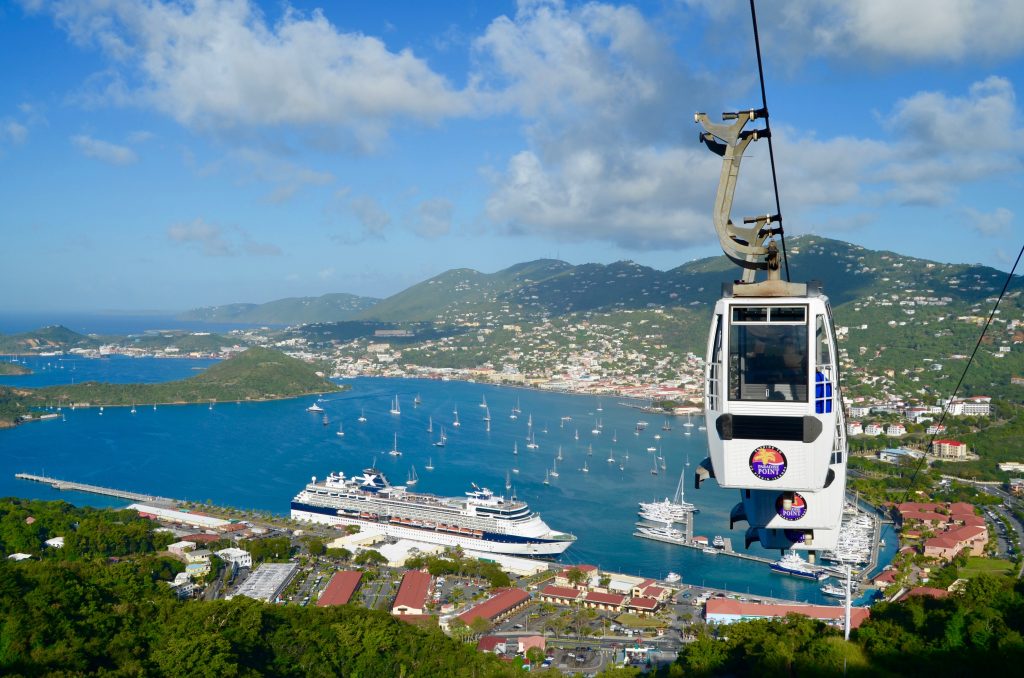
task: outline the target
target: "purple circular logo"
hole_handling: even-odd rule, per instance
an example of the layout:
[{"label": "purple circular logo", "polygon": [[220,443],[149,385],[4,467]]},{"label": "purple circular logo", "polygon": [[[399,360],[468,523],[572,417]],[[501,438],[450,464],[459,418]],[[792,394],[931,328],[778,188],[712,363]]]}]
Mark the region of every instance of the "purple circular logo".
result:
[{"label": "purple circular logo", "polygon": [[804,543],[805,540],[809,533],[805,532],[801,530],[792,530],[788,529],[784,531],[785,537],[790,541],[796,543]]},{"label": "purple circular logo", "polygon": [[775,507],[777,514],[784,519],[790,521],[795,521],[805,517],[807,510],[807,503],[804,497],[798,493],[793,493],[791,497],[786,494],[780,494],[775,503]]},{"label": "purple circular logo", "polygon": [[749,466],[753,474],[760,479],[768,481],[773,481],[783,476],[787,468],[786,456],[776,447],[769,445],[764,445],[754,450],[749,459]]}]

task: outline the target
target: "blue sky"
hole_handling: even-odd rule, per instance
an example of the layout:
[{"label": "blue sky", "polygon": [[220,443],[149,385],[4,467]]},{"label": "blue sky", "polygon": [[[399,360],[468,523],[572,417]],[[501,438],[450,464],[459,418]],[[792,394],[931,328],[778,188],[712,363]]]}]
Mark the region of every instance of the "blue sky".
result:
[{"label": "blue sky", "polygon": [[[630,259],[665,270],[694,258],[718,254],[710,218],[719,160],[698,143],[692,114],[756,107],[761,101],[746,1],[682,0],[632,4],[557,2],[332,2],[25,0],[0,5],[0,231],[3,235],[0,310],[172,309],[338,292],[386,296],[452,267],[491,272],[522,261],[554,256],[575,264]],[[799,1],[760,3],[758,16],[787,234],[814,233],[933,260],[1010,268],[1019,248],[1024,128],[1016,91],[1022,87],[1024,4],[1016,0]],[[747,152],[734,217],[774,211],[764,142]]]}]

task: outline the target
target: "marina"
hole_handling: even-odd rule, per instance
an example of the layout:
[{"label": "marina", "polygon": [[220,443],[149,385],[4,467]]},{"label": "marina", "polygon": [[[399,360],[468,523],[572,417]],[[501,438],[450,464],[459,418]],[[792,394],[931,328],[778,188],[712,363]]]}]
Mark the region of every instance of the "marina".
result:
[{"label": "marina", "polygon": [[[88,410],[66,411],[66,422],[4,431],[6,453],[0,459],[0,495],[64,500],[93,506],[124,506],[126,498],[88,493],[74,485],[60,492],[48,484],[24,482],[14,475],[23,472],[69,479],[83,486],[129,489],[139,494],[287,515],[289,501],[310,478],[331,469],[360,469],[375,462],[390,476],[404,482],[412,464],[420,474],[416,490],[443,496],[459,496],[471,481],[525,500],[552,527],[574,534],[578,539],[558,559],[563,563],[598,563],[611,570],[640,574],[676,571],[687,582],[802,601],[823,603],[828,599],[811,583],[770,575],[765,563],[780,555],[754,545],[749,549],[714,550],[720,559],[702,552],[703,545],[686,546],[633,536],[639,503],[672,497],[687,457],[695,459],[703,453],[701,436],[683,436],[681,425],[662,433],[661,422],[611,444],[612,430],[636,430],[636,410],[605,401],[601,415],[608,436],[593,438],[588,434],[596,418],[596,398],[460,382],[378,378],[344,380],[351,390],[325,396],[319,403],[334,424],[328,428],[304,410],[311,402],[300,399],[254,403],[221,403],[212,411],[203,405],[138,409],[134,416],[126,408],[109,408],[103,418]],[[708,485],[688,500],[700,510],[692,519],[695,534],[722,534],[731,544],[743,544],[744,529],[727,530],[729,513],[737,494]],[[551,422],[567,417],[567,426],[546,426],[534,416],[534,432],[541,451],[526,450],[527,417],[494,416],[489,434],[481,417],[463,417],[460,429],[445,428],[446,446],[437,447],[441,421],[448,425],[457,404],[472,403],[475,412],[484,395],[492,412],[546,413]],[[163,381],[165,373],[189,371],[190,360],[109,359],[84,362],[92,368],[129,369],[141,381]],[[667,468],[655,477],[643,452],[656,431],[662,434],[662,452]],[[881,526],[888,547],[879,549],[878,562],[884,565],[897,549],[891,526]],[[396,394],[408,404],[418,392],[423,404],[392,417],[388,414]],[[573,422],[583,422],[588,435],[576,442]],[[542,483],[556,456],[559,476]],[[385,453],[394,447],[397,433],[401,458]],[[198,472],[181,474],[185,459]],[[612,453],[617,463],[604,463]],[[94,369],[93,379],[106,376]],[[335,435],[343,425],[345,437]]]}]

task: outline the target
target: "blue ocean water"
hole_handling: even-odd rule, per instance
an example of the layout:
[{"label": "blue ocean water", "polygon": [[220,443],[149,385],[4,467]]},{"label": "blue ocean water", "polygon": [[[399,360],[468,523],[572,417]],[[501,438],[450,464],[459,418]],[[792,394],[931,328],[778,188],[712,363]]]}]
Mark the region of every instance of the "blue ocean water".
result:
[{"label": "blue ocean water", "polygon": [[[701,508],[695,519],[695,534],[728,536],[741,549],[744,526],[728,531],[728,510],[739,500],[736,491],[725,491],[708,481],[700,491],[692,490],[691,468],[707,455],[703,431],[684,436],[681,419],[672,421],[672,431],[661,431],[663,421],[613,400],[451,381],[360,378],[346,381],[352,390],[326,395],[321,403],[330,424],[305,409],[314,398],[259,403],[142,407],[133,416],[127,408],[63,410],[64,419],[30,424],[0,433],[0,494],[52,499],[99,506],[117,506],[126,503],[92,495],[63,492],[13,478],[16,472],[44,473],[54,477],[160,495],[288,514],[290,498],[313,476],[321,477],[333,470],[351,474],[374,463],[395,483],[403,483],[414,464],[420,479],[417,491],[454,496],[469,490],[471,481],[503,493],[508,474],[515,492],[556,529],[573,532],[579,539],[561,558],[562,562],[595,564],[606,570],[651,576],[680,572],[685,582],[809,602],[827,602],[815,584],[769,573],[767,565],[633,537],[638,502],[672,495],[688,460],[686,498]],[[79,361],[75,370],[151,382],[173,379],[205,366],[209,361],[111,358]],[[560,445],[564,459],[550,485],[543,485],[545,469],[551,469]],[[645,449],[660,446],[668,468],[651,475],[655,454]],[[532,418],[539,450],[526,449],[528,415]],[[444,449],[432,446],[443,424],[449,441]],[[483,397],[491,407],[491,432],[485,432]],[[388,414],[395,395],[401,403],[401,416]],[[68,369],[44,373],[53,381],[67,376]],[[651,424],[639,436],[634,433],[639,418]],[[396,433],[402,457],[389,456]],[[895,547],[895,537],[887,534],[887,561]],[[514,421],[508,415],[518,401],[523,413]],[[754,545],[751,554],[778,557]],[[457,406],[462,427],[451,426]],[[591,433],[600,419],[602,434]],[[517,461],[520,474],[510,474]],[[432,419],[435,434],[426,431]],[[424,469],[430,459],[436,470]],[[418,394],[423,405],[412,405]],[[362,412],[368,422],[356,422]],[[586,461],[591,471],[579,471]],[[606,462],[612,452],[617,462]]]}]

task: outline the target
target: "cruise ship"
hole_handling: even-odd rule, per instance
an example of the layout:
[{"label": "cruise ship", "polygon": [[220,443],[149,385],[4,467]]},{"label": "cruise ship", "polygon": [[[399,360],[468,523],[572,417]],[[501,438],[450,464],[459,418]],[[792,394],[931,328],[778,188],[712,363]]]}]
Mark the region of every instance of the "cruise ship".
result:
[{"label": "cruise ship", "polygon": [[565,551],[576,539],[573,535],[553,530],[524,502],[495,496],[489,489],[475,486],[462,497],[444,497],[408,491],[407,486],[391,485],[383,473],[375,468],[367,468],[359,475],[348,477],[343,473],[331,473],[321,481],[315,477],[291,500],[292,519],[335,525],[354,525],[367,526],[388,536],[485,552],[534,557],[553,558]]}]

